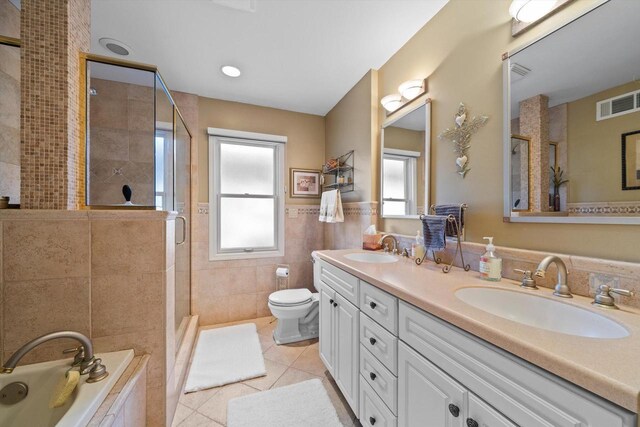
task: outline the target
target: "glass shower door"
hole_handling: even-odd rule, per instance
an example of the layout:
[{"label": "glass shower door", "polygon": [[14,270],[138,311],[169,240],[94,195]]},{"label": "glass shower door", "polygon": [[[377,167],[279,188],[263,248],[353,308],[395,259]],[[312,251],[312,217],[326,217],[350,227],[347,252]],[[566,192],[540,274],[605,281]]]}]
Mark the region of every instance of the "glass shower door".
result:
[{"label": "glass shower door", "polygon": [[190,301],[191,297],[190,280],[190,221],[191,217],[190,196],[190,149],[191,137],[180,115],[176,113],[175,144],[175,209],[178,213],[176,220],[176,241],[175,268],[176,272],[175,279],[175,316],[176,338],[176,351],[179,347],[190,316]]}]

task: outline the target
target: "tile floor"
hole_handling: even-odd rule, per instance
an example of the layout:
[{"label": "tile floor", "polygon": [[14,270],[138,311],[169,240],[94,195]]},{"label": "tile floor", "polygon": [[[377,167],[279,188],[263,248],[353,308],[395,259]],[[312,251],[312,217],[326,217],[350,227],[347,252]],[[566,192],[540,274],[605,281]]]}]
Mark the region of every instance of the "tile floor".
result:
[{"label": "tile floor", "polygon": [[319,356],[318,339],[277,346],[271,337],[277,321],[272,317],[264,317],[256,319],[229,323],[200,328],[201,330],[245,323],[256,323],[265,361],[267,375],[242,382],[182,395],[175,413],[173,427],[209,426],[213,427],[226,425],[226,417],[227,403],[230,399],[315,378],[321,379],[344,427],[360,427],[359,423],[338,389],[336,384],[327,372]]}]

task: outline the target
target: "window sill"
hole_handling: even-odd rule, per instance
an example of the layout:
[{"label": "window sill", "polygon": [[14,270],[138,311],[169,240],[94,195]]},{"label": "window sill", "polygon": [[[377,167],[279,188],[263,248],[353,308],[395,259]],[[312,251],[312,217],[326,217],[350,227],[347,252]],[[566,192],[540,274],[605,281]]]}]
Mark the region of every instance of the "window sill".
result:
[{"label": "window sill", "polygon": [[239,260],[248,259],[269,258],[273,258],[284,257],[284,250],[277,251],[267,251],[249,252],[237,253],[209,254],[209,261]]}]

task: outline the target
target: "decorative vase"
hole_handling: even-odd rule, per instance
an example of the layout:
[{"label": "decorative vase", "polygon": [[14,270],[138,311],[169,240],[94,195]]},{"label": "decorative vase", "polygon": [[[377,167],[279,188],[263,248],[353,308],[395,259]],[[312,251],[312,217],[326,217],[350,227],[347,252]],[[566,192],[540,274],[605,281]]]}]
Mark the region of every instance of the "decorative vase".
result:
[{"label": "decorative vase", "polygon": [[556,189],[554,192],[554,210],[555,212],[559,212],[561,209],[560,198],[559,191]]}]

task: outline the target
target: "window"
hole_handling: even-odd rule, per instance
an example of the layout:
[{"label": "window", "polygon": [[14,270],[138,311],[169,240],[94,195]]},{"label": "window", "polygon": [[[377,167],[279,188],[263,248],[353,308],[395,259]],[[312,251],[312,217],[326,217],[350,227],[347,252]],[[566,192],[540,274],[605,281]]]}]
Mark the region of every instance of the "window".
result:
[{"label": "window", "polygon": [[412,152],[394,149],[386,149],[383,155],[383,216],[403,216],[415,211],[417,195],[416,190],[416,157]]},{"label": "window", "polygon": [[210,259],[234,259],[279,256],[284,256],[284,145],[286,137],[209,128],[209,148],[210,252]]}]

